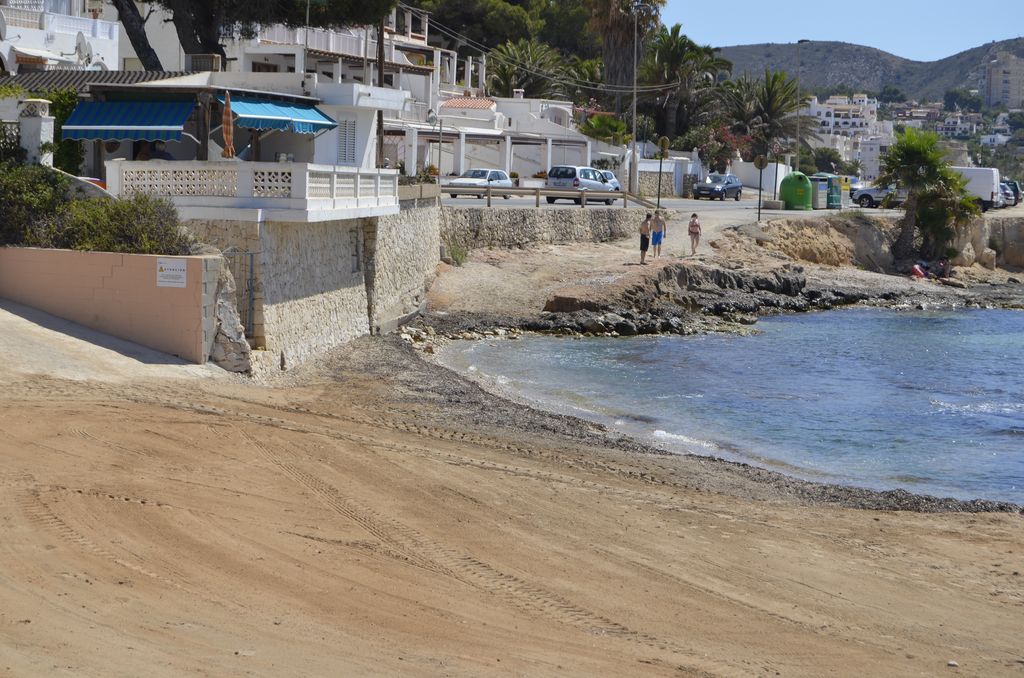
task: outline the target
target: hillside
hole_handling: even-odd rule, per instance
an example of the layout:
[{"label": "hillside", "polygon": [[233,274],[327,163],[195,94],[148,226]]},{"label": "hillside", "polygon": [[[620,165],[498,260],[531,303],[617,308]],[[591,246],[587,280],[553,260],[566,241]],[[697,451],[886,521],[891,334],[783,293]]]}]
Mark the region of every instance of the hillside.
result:
[{"label": "hillside", "polygon": [[[997,51],[1008,51],[1024,58],[1024,37],[976,47],[937,61],[923,62],[909,60],[874,48],[842,42],[813,41],[800,46],[802,63],[801,84],[809,89],[845,85],[858,89],[876,92],[886,85],[897,86],[913,99],[940,100],[945,91],[959,87],[981,88],[984,76],[984,66]],[[747,73],[756,78],[767,68],[797,73],[797,49],[795,44],[763,43],[723,47],[720,54],[733,63],[735,76]]]}]

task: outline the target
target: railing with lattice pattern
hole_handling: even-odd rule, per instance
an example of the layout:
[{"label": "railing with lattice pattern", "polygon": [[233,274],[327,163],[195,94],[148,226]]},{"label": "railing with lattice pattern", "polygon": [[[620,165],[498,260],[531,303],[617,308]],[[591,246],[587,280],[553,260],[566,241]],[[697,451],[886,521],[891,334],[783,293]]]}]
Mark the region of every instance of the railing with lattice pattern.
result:
[{"label": "railing with lattice pattern", "polygon": [[[309,213],[302,219],[344,218],[386,213],[398,209],[398,171],[302,163],[223,161],[128,161],[118,159],[107,162],[108,189],[117,196],[144,193],[170,198],[180,210],[230,208],[299,211]],[[300,215],[283,215],[287,218]]]}]

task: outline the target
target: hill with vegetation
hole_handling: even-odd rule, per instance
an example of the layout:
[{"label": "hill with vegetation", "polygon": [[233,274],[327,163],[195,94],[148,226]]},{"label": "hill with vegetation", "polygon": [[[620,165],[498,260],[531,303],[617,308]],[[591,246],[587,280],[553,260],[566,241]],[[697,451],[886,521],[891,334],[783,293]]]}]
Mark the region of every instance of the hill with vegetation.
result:
[{"label": "hill with vegetation", "polygon": [[[946,90],[982,88],[984,79],[984,66],[1001,50],[1024,58],[1024,37],[979,46],[936,61],[925,62],[909,60],[875,48],[841,42],[813,41],[800,46],[800,59],[803,64],[800,81],[809,91],[844,87],[876,93],[886,86],[893,86],[903,91],[908,97],[919,100],[941,100]],[[763,43],[722,47],[720,55],[733,63],[733,76],[749,73],[753,78],[763,75],[765,68],[784,71],[792,76],[797,73],[797,44]]]}]

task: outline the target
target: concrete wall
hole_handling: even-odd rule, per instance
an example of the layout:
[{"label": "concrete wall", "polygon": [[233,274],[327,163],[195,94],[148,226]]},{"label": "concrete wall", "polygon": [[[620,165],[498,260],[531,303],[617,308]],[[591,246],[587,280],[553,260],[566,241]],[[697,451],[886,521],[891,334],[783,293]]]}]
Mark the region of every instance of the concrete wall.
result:
[{"label": "concrete wall", "polygon": [[371,326],[375,333],[386,332],[397,326],[401,320],[420,309],[427,289],[435,274],[439,259],[441,240],[441,208],[436,199],[402,201],[400,214],[364,220],[364,267]]},{"label": "concrete wall", "polygon": [[602,242],[634,235],[648,210],[640,208],[580,209],[538,210],[531,208],[518,209],[452,208],[444,207],[441,227],[441,243],[458,245],[471,249],[482,247],[520,247],[533,243]]},{"label": "concrete wall", "polygon": [[24,248],[0,248],[0,297],[30,306],[98,331],[174,355],[195,363],[204,363],[212,346],[215,328],[216,283],[221,264],[220,257],[180,257],[187,262],[186,287],[157,287],[157,256]]}]

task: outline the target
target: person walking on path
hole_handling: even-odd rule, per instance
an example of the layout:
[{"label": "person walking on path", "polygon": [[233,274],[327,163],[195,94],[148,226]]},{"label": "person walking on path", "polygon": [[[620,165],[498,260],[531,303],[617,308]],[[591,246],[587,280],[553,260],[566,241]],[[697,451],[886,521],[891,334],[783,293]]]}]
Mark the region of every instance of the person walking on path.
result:
[{"label": "person walking on path", "polygon": [[650,242],[652,215],[648,212],[645,219],[641,224],[639,229],[640,235],[640,263],[645,266],[646,262],[646,257]]},{"label": "person walking on path", "polygon": [[696,250],[699,244],[701,233],[701,225],[697,214],[693,213],[689,222],[688,229],[691,245],[691,255],[695,255]]},{"label": "person walking on path", "polygon": [[661,211],[657,210],[651,223],[651,246],[653,250],[653,256],[656,258],[660,256],[662,243],[667,232],[667,225]]}]

